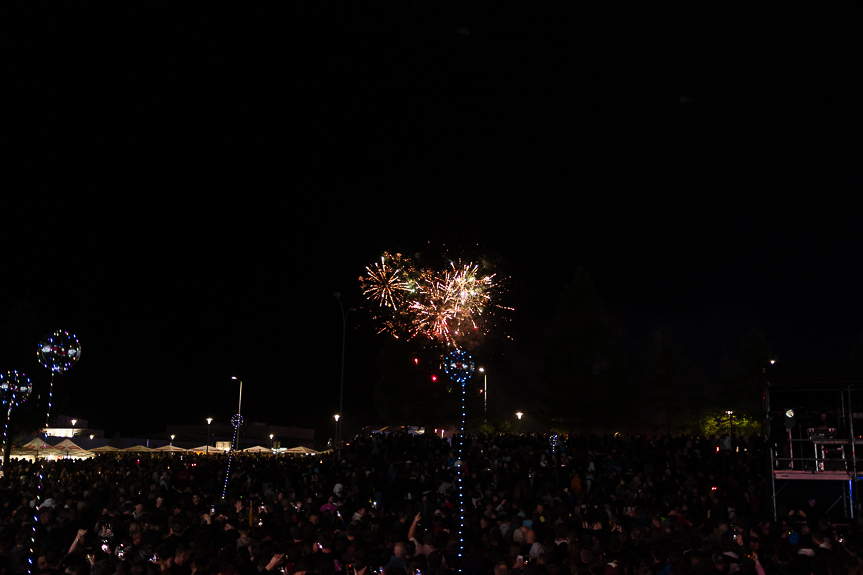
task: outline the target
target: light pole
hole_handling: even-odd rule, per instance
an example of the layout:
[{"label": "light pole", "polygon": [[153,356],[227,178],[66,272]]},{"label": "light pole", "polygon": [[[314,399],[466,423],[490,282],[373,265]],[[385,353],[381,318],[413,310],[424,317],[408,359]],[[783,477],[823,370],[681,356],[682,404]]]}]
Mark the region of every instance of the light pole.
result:
[{"label": "light pole", "polygon": [[[341,368],[340,389],[339,414],[341,414],[343,410],[343,394],[344,372],[345,343],[346,323],[348,313],[356,310],[353,308],[349,308],[345,311],[341,301],[339,292],[334,291],[332,294],[338,300],[342,314],[343,320],[342,358]],[[339,462],[341,461],[340,454],[341,447],[340,434],[340,427],[337,423],[337,458]],[[338,416],[336,416],[336,420],[338,423]]]},{"label": "light pole", "polygon": [[483,374],[484,378],[484,386],[483,390],[484,406],[484,423],[487,423],[487,375],[485,372],[484,368],[480,367],[479,370]]},{"label": "light pole", "polygon": [[516,416],[517,416],[519,421],[518,425],[519,429],[519,432],[521,432],[521,421],[523,414],[524,416],[523,412],[516,412]]},{"label": "light pole", "polygon": [[269,438],[271,439],[271,449],[274,449],[274,444],[273,440],[274,438],[274,434],[269,434]]},{"label": "light pole", "polygon": [[340,418],[340,417],[339,413],[334,415],[336,431],[336,435],[338,438],[339,432],[339,426],[338,422]]},{"label": "light pole", "polygon": [[[242,380],[239,380],[239,392],[238,409],[236,417],[237,419],[237,424],[235,427],[235,436],[236,448],[232,444],[232,449],[238,448],[239,436],[239,431],[240,425],[242,418],[241,413],[242,391],[243,384]],[[232,376],[232,380],[237,380],[237,377]]]},{"label": "light pole", "polygon": [[170,437],[171,440],[170,445],[172,446],[174,438],[175,438],[175,436],[173,433]]},{"label": "light pole", "polygon": [[75,426],[77,421],[76,419],[72,419],[71,421],[73,429]]},{"label": "light pole", "polygon": [[[242,380],[239,380],[239,393],[238,414],[241,414],[242,388],[243,384]],[[233,376],[232,376],[231,380],[237,380],[237,377]]]},{"label": "light pole", "polygon": [[207,448],[206,452],[208,455],[209,451],[210,441],[211,439],[210,428],[213,418],[207,418],[206,420],[208,425],[207,432]]}]

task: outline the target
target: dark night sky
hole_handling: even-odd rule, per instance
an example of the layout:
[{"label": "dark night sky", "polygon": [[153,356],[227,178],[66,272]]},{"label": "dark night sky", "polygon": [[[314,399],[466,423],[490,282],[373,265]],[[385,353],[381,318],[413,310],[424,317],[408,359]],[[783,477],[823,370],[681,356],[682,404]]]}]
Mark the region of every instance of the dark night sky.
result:
[{"label": "dark night sky", "polygon": [[[732,352],[751,326],[763,329],[782,360],[842,360],[863,330],[859,54],[854,14],[812,9],[742,12],[725,7],[569,13],[524,2],[444,4],[405,1],[352,8],[356,14],[320,6],[317,13],[20,13],[8,23],[14,105],[7,109],[11,148],[4,195],[0,319],[26,297],[46,327],[74,330],[82,340],[84,359],[58,383],[69,397],[63,410],[109,430],[136,431],[230,416],[236,405],[235,373],[245,379],[243,411],[248,420],[316,428],[325,439],[338,404],[340,316],[330,291],[339,290],[346,305],[362,305],[357,276],[386,249],[475,248],[502,256],[502,273],[509,276],[513,344],[479,360],[528,378],[562,286],[578,264],[589,270],[626,346],[636,354],[658,328],[675,334],[690,361],[713,373],[725,348]],[[346,431],[368,422],[377,351],[382,341],[361,313],[348,331],[345,403]],[[461,25],[470,28],[469,40],[454,33]]]}]

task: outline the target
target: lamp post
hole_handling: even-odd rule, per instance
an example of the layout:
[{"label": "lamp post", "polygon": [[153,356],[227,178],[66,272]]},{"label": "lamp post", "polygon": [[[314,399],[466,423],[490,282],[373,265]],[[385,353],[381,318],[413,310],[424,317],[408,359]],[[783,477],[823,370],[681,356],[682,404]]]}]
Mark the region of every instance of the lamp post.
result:
[{"label": "lamp post", "polygon": [[733,410],[727,410],[726,413],[729,417],[729,433],[733,434]]},{"label": "lamp post", "polygon": [[[239,380],[240,387],[239,388],[239,397],[238,410],[238,414],[241,414],[242,389],[243,384],[242,380]],[[237,377],[233,376],[232,376],[231,380],[237,380]]]},{"label": "lamp post", "polygon": [[174,438],[175,438],[175,436],[173,433],[170,437],[171,440],[170,445],[172,446]]},{"label": "lamp post", "polygon": [[71,421],[73,429],[75,426],[77,421],[76,419],[72,419]]},{"label": "lamp post", "polygon": [[339,434],[339,426],[338,422],[340,418],[340,416],[339,414],[335,414],[334,416],[336,429],[336,435],[338,438]]},{"label": "lamp post", "polygon": [[207,432],[207,448],[206,452],[208,455],[209,451],[210,441],[211,439],[210,428],[213,418],[207,418],[206,420],[208,425]]},{"label": "lamp post", "polygon": [[274,434],[269,434],[269,438],[271,439],[271,449],[274,449],[274,444],[273,440],[274,438]]},{"label": "lamp post", "polygon": [[[239,380],[239,393],[238,410],[237,412],[238,422],[241,418],[241,413],[242,391],[243,384],[242,380]],[[235,436],[236,446],[232,445],[232,449],[238,448],[239,442],[239,425],[237,425],[235,429]],[[237,380],[237,377],[232,376],[232,380]]]},{"label": "lamp post", "polygon": [[518,425],[519,429],[519,432],[521,432],[521,421],[523,414],[524,416],[523,412],[516,412],[516,415],[519,421]]},{"label": "lamp post", "polygon": [[[341,367],[340,389],[339,408],[339,413],[342,413],[343,409],[343,394],[344,372],[345,343],[346,323],[348,313],[356,310],[353,308],[349,308],[345,311],[341,301],[339,292],[334,291],[332,294],[338,300],[342,314],[343,320],[342,358]],[[341,447],[340,434],[340,427],[337,422],[337,458],[339,462],[341,461],[340,454]],[[338,423],[338,414],[335,419]]]},{"label": "lamp post", "polygon": [[485,368],[480,367],[479,372],[483,373],[484,379],[483,397],[484,401],[484,423],[487,423],[487,374],[484,369]]}]

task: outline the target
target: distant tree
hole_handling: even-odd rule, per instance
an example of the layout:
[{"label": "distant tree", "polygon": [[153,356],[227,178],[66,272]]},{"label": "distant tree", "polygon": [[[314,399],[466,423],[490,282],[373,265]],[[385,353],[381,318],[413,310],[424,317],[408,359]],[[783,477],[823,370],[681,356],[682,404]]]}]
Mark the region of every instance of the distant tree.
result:
[{"label": "distant tree", "polygon": [[603,311],[593,280],[582,267],[575,269],[573,280],[566,284],[558,301],[552,325],[545,338],[543,354],[537,373],[539,404],[536,415],[546,420],[550,428],[586,431],[614,427],[628,415],[625,403],[634,397],[624,373],[624,363],[617,336]]},{"label": "distant tree", "polygon": [[731,414],[727,414],[727,410],[712,410],[701,415],[691,431],[692,433],[708,437],[716,434],[731,433],[738,435],[754,435],[762,432],[763,417],[759,414],[750,414],[740,411],[735,411]]}]

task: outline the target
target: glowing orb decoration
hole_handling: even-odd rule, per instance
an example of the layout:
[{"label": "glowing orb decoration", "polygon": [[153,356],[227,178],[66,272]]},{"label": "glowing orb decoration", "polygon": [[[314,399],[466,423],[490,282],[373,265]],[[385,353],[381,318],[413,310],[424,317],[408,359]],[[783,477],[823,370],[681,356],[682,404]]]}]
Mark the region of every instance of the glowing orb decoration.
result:
[{"label": "glowing orb decoration", "polygon": [[474,371],[475,367],[472,357],[463,350],[458,349],[451,352],[445,356],[443,368],[446,374],[454,381],[463,385]]},{"label": "glowing orb decoration", "polygon": [[38,343],[37,357],[42,365],[53,372],[60,373],[64,373],[74,365],[80,357],[81,353],[81,346],[76,336],[67,332],[58,330],[53,333],[46,336]]},{"label": "glowing orb decoration", "polygon": [[11,371],[6,374],[0,374],[0,394],[2,394],[2,400],[4,405],[9,405],[9,407],[21,405],[26,401],[32,390],[32,385],[29,379],[24,374],[20,374],[16,371]]},{"label": "glowing orb decoration", "polygon": [[239,428],[243,423],[243,418],[241,414],[235,414],[231,419],[231,423],[235,428]]}]

